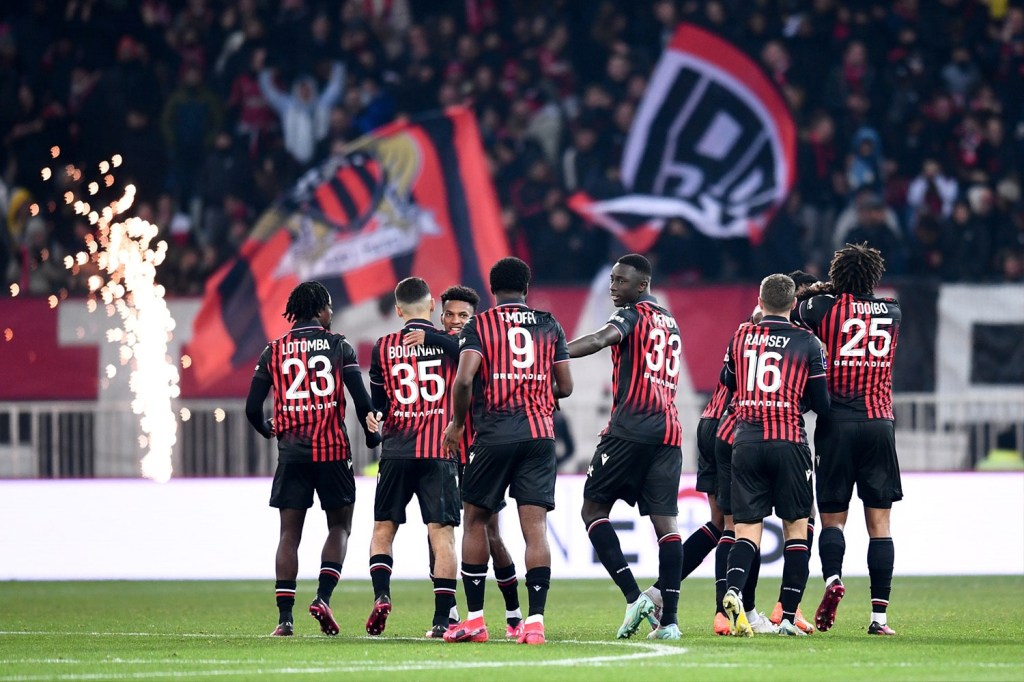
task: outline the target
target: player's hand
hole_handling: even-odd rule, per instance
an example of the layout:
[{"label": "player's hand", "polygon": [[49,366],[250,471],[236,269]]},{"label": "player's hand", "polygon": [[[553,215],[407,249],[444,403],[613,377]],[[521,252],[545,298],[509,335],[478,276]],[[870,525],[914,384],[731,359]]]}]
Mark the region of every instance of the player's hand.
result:
[{"label": "player's hand", "polygon": [[454,420],[445,429],[442,440],[442,451],[449,454],[454,457],[458,457],[460,452],[465,426],[455,426]]},{"label": "player's hand", "polygon": [[406,332],[403,337],[403,346],[407,348],[423,345],[425,338],[425,331],[421,330],[414,330]]},{"label": "player's hand", "polygon": [[266,425],[269,433],[268,439],[272,439],[277,436],[276,429],[272,418],[268,418],[266,421]]},{"label": "player's hand", "polygon": [[367,431],[371,433],[376,433],[379,431],[383,416],[380,411],[367,413],[366,420]]}]

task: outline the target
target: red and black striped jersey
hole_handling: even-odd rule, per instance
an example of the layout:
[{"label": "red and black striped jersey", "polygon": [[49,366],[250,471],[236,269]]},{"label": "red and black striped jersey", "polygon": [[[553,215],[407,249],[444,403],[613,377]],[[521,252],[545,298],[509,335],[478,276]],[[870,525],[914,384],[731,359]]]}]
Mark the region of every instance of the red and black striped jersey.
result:
[{"label": "red and black striped jersey", "polygon": [[701,415],[701,419],[720,419],[727,408],[731,399],[731,392],[729,388],[722,383],[720,381]]},{"label": "red and black striped jersey", "polygon": [[737,417],[735,408],[731,403],[726,409],[720,418],[718,429],[716,433],[716,438],[722,440],[731,445],[734,443],[736,422]]},{"label": "red and black striped jersey", "polygon": [[429,335],[421,346],[404,347],[403,340],[406,331],[416,329],[437,331],[428,321],[414,320],[407,323],[403,329],[379,338],[374,346],[369,371],[370,380],[375,396],[379,387],[383,388],[387,404],[382,427],[382,442],[381,459],[448,458],[447,454],[441,447],[443,432],[451,418],[451,395],[449,389],[457,368],[457,361],[436,344],[431,344]]},{"label": "red and black striped jersey", "polygon": [[674,317],[652,297],[644,295],[637,303],[627,305],[615,312],[608,322],[620,335],[620,342],[612,347],[613,371],[613,400],[610,421],[602,434],[631,441],[669,445],[681,445],[682,433],[675,400],[682,359],[679,329]]},{"label": "red and black striped jersey", "polygon": [[782,317],[766,316],[757,324],[743,324],[736,332],[726,354],[726,368],[735,375],[736,387],[734,402],[737,419],[735,441],[780,440],[807,443],[801,404],[807,380],[825,375],[825,354],[820,341],[813,335]]},{"label": "red and black striped jersey", "polygon": [[561,326],[550,313],[531,309],[523,303],[506,303],[477,314],[463,327],[460,339],[461,353],[478,353],[483,359],[474,382],[473,397],[473,414],[474,442],[494,444],[554,437],[552,417],[555,406],[552,371],[555,364],[569,360],[566,338]]},{"label": "red and black striped jersey", "polygon": [[902,316],[901,309],[897,300],[863,295],[842,294],[838,296],[822,295],[813,297],[801,303],[797,313],[802,323],[813,331],[825,345],[829,358],[828,386],[832,399],[830,420],[850,420],[893,419],[892,404],[892,370]]},{"label": "red and black striped jersey", "polygon": [[355,352],[344,336],[327,331],[315,320],[297,322],[289,332],[266,346],[255,369],[255,376],[268,380],[274,388],[274,426],[278,440],[279,460],[283,462],[323,462],[350,459],[350,446],[344,421],[346,406],[343,372],[360,372]]}]

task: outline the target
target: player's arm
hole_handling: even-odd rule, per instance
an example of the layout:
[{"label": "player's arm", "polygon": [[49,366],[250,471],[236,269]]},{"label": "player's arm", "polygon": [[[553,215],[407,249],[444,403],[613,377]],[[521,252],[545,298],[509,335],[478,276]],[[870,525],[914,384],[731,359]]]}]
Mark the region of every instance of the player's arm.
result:
[{"label": "player's arm", "polygon": [[385,385],[385,379],[380,362],[380,349],[381,339],[378,339],[374,346],[369,369],[370,389],[372,408],[371,412],[366,417],[365,421],[368,432],[375,433],[379,431],[383,415],[387,413],[389,408],[389,400]]},{"label": "player's arm", "polygon": [[615,312],[605,325],[595,332],[577,338],[568,343],[568,349],[570,357],[575,358],[587,356],[597,352],[604,348],[620,343],[635,327],[638,315],[635,309],[627,307]]},{"label": "player's arm", "polygon": [[470,407],[474,379],[482,364],[482,347],[477,331],[474,317],[463,328],[460,340],[462,346],[456,375],[451,385],[452,401],[452,420],[445,429],[442,440],[442,449],[456,457],[459,455],[466,419]]},{"label": "player's arm", "polygon": [[440,347],[447,357],[458,359],[460,355],[459,337],[449,334],[439,332],[435,330],[425,330],[423,333],[424,338],[423,343]]},{"label": "player's arm", "polygon": [[727,347],[723,362],[723,366],[720,372],[719,381],[728,388],[730,392],[735,393],[737,386],[735,360],[732,351],[732,342]]},{"label": "player's arm", "polygon": [[811,349],[809,355],[809,370],[804,389],[804,403],[819,416],[826,416],[830,409],[830,397],[827,386],[826,373],[826,353],[820,341],[814,336],[809,337]]},{"label": "player's arm", "polygon": [[366,425],[366,418],[372,409],[371,400],[363,381],[363,376],[353,348],[346,340],[342,339],[343,353],[342,352],[343,362],[342,375],[344,384],[352,399],[359,422],[363,427],[366,438],[367,447],[374,447],[381,442],[380,434],[370,432]]},{"label": "player's arm", "polygon": [[554,380],[552,384],[553,395],[557,399],[568,398],[572,393],[574,384],[570,369],[570,354],[563,329],[556,321],[557,333],[555,344],[555,349],[553,369],[553,376]]},{"label": "player's arm", "polygon": [[262,353],[251,381],[249,392],[246,401],[245,410],[246,416],[253,428],[265,438],[269,439],[275,435],[273,421],[265,417],[263,410],[264,403],[270,391],[272,383],[267,367],[270,356],[270,350],[268,346]]}]

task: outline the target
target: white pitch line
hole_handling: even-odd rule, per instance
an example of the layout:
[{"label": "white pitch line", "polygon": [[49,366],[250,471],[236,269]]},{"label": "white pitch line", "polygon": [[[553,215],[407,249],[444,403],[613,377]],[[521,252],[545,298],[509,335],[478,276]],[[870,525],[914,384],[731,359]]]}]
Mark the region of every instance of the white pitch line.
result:
[{"label": "white pitch line", "polygon": [[[0,682],[41,682],[45,680],[59,680],[70,682],[103,679],[129,680],[164,677],[169,678],[185,678],[227,676],[247,676],[255,674],[295,674],[316,675],[352,672],[403,672],[436,670],[571,666],[602,666],[629,661],[682,655],[688,652],[686,648],[668,645],[644,642],[633,642],[565,640],[559,643],[579,645],[608,645],[632,648],[630,653],[533,661],[424,661],[413,663],[399,664],[382,661],[351,662],[343,665],[307,667],[253,668],[230,670],[144,671],[125,673],[72,673],[53,675],[0,675]],[[373,638],[379,641],[426,641],[416,638]],[[112,660],[95,660],[92,664],[110,664]],[[247,665],[251,661],[237,661]]]}]

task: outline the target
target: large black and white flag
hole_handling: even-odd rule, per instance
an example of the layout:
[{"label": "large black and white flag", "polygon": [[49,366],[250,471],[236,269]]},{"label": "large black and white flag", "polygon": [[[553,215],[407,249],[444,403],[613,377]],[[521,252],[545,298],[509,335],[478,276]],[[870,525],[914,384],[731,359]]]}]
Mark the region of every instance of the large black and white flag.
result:
[{"label": "large black and white flag", "polygon": [[621,163],[621,178],[627,192],[620,196],[595,200],[577,196],[574,207],[594,222],[619,235],[659,229],[664,218],[682,217],[708,236],[720,238],[748,236],[757,241],[771,217],[785,199],[795,181],[796,130],[782,96],[757,64],[735,46],[698,27],[682,24],[658,62],[631,127]]}]

